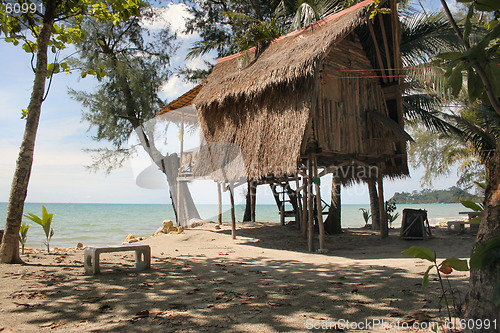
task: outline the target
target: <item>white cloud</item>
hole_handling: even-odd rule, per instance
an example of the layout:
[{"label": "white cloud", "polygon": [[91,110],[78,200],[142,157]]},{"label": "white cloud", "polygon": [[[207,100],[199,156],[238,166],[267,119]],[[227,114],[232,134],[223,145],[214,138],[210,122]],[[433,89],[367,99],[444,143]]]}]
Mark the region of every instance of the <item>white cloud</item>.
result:
[{"label": "white cloud", "polygon": [[158,15],[154,20],[148,20],[144,19],[142,23],[146,27],[152,29],[161,29],[170,26],[173,32],[177,33],[179,38],[184,39],[189,39],[198,38],[197,34],[184,34],[183,32],[185,28],[186,20],[192,18],[192,14],[189,13],[187,5],[181,3],[177,4],[171,3],[166,7],[156,8],[155,10]]},{"label": "white cloud", "polygon": [[187,83],[182,80],[179,76],[173,76],[162,86],[161,91],[165,94],[169,101],[175,99],[191,89],[196,85],[192,83]]}]

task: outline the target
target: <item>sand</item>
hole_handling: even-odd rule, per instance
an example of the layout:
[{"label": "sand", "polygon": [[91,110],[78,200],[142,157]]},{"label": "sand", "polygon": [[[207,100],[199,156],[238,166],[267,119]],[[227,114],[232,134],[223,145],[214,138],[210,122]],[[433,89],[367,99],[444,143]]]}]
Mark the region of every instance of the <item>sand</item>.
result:
[{"label": "sand", "polygon": [[[234,241],[226,224],[218,231],[213,223],[207,223],[178,235],[160,235],[140,242],[152,248],[152,270],[134,272],[132,252],[103,255],[102,274],[94,276],[83,275],[83,250],[68,250],[49,255],[44,253],[23,255],[26,265],[0,265],[0,332],[278,332],[331,331],[359,332],[352,325],[383,323],[362,332],[386,332],[392,323],[392,331],[427,332],[427,321],[436,322],[445,320],[446,312],[440,305],[440,291],[436,273],[432,273],[425,294],[421,288],[421,279],[429,263],[405,256],[400,252],[413,245],[424,246],[436,251],[439,258],[450,256],[468,259],[474,239],[473,234],[449,232],[442,228],[433,228],[434,239],[423,241],[406,241],[398,238],[399,230],[391,229],[389,239],[381,239],[375,232],[365,229],[346,229],[343,234],[327,236],[328,254],[308,253],[306,242],[294,227],[262,223],[238,224],[238,239]],[[452,272],[449,282],[463,297],[467,288],[468,272]],[[423,321],[422,327],[412,326]]]}]

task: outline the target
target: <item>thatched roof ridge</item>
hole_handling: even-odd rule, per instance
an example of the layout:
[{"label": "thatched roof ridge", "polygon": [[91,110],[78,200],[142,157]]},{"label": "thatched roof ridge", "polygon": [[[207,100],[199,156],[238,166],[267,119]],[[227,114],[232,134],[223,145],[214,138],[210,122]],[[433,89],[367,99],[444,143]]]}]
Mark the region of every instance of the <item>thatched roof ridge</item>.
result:
[{"label": "thatched roof ridge", "polygon": [[330,16],[308,27],[281,37],[273,41],[256,60],[253,51],[248,50],[249,60],[249,65],[242,66],[242,53],[220,59],[207,80],[206,84],[192,102],[198,106],[206,106],[213,103],[223,103],[228,100],[237,100],[244,96],[248,99],[253,99],[272,85],[277,86],[295,84],[298,80],[314,76],[317,63],[326,53],[331,46],[344,38],[355,28],[366,20],[366,10],[372,4],[374,0],[367,0]]},{"label": "thatched roof ridge", "polygon": [[192,104],[193,99],[197,96],[199,92],[205,83],[205,81],[202,82],[202,83],[196,86],[173,101],[166,105],[161,108],[157,113],[157,115],[161,115],[168,112],[187,106]]}]

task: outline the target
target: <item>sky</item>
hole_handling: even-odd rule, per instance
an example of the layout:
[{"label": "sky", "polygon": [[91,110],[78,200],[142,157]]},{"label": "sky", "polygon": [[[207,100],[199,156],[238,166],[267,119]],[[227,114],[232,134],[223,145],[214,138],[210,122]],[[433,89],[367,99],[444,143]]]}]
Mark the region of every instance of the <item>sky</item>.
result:
[{"label": "sky", "polygon": [[[92,155],[83,149],[103,148],[108,145],[93,140],[94,129],[89,129],[89,124],[81,121],[82,106],[70,98],[67,92],[68,88],[91,91],[96,85],[92,78],[80,79],[78,72],[69,75],[59,74],[55,76],[48,97],[42,107],[42,112],[36,141],[34,161],[26,202],[47,203],[142,203],[164,204],[170,202],[168,190],[164,185],[159,189],[146,189],[137,185],[136,176],[151,163],[142,155],[125,163],[123,167],[108,174],[103,171],[91,172],[85,168],[92,163]],[[21,120],[21,110],[27,108],[30,96],[34,75],[29,64],[31,57],[20,48],[0,40],[0,153],[0,202],[7,202],[16,162],[24,130],[25,120]],[[203,59],[185,60],[188,47],[200,37],[196,34],[186,35],[181,33],[187,13],[185,5],[170,3],[163,11],[164,23],[156,22],[152,29],[162,24],[170,24],[172,29],[178,32],[179,49],[172,59],[172,68],[176,68],[184,64],[192,68],[204,66],[203,60],[216,61],[209,55]],[[389,198],[396,192],[420,190],[421,169],[412,170],[410,178],[385,182],[385,198]],[[216,204],[216,187],[212,181],[197,181],[189,186],[196,204]],[[163,85],[161,95],[164,100],[171,101],[194,86],[183,82],[181,78],[173,76]],[[370,203],[366,186],[359,185],[342,189],[342,204],[363,204]],[[260,186],[257,195],[257,204],[273,204],[274,200],[267,186]],[[449,177],[444,177],[433,184],[434,188],[441,189],[456,185],[457,178],[456,172],[452,172]],[[322,197],[329,198],[331,178],[322,179]],[[235,190],[237,203],[243,203],[243,188]],[[225,203],[229,200],[227,192],[224,196]],[[429,1],[425,1],[424,6],[429,5]],[[431,2],[433,8],[436,2]]]}]

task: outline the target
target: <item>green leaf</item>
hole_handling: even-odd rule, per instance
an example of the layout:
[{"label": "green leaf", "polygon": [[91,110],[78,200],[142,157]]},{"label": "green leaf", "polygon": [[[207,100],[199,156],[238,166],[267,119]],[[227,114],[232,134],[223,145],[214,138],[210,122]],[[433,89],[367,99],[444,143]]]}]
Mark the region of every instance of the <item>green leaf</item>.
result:
[{"label": "green leaf", "polygon": [[29,219],[38,224],[43,226],[43,223],[41,219],[37,216],[33,214],[29,213],[25,214],[23,216]]},{"label": "green leaf", "polygon": [[469,68],[468,71],[468,84],[467,84],[469,100],[474,101],[479,98],[484,90],[484,86],[480,78],[472,68]]},{"label": "green leaf", "polygon": [[495,262],[495,261],[500,259],[500,237],[496,237],[488,242],[478,245],[476,249],[472,255],[470,261],[470,269],[480,269]]},{"label": "green leaf", "polygon": [[470,219],[469,222],[473,223],[477,223],[477,224],[481,223],[482,216],[481,218],[481,216],[477,216],[475,217]]},{"label": "green leaf", "polygon": [[463,36],[464,40],[468,40],[469,37],[471,32],[472,27],[472,23],[471,20],[473,16],[474,12],[474,3],[472,3],[469,8],[469,10],[466,18],[464,31]]},{"label": "green leaf", "polygon": [[480,206],[472,201],[468,200],[460,200],[461,204],[465,207],[471,209],[476,212],[482,212],[483,210]]},{"label": "green leaf", "polygon": [[448,84],[452,89],[452,95],[456,97],[459,93],[462,88],[463,79],[462,68],[464,66],[458,65],[452,70],[450,75],[448,79]]},{"label": "green leaf", "polygon": [[436,258],[435,256],[429,249],[421,247],[413,246],[408,249],[401,252],[412,257],[417,258],[424,259],[433,262],[437,259]]},{"label": "green leaf", "polygon": [[422,291],[425,291],[425,288],[429,281],[429,274],[430,270],[434,267],[434,265],[430,265],[425,272],[423,277],[422,284]]},{"label": "green leaf", "polygon": [[455,257],[451,257],[444,260],[440,265],[445,265],[449,266],[454,269],[458,271],[469,271],[469,268],[466,260],[459,259]]},{"label": "green leaf", "polygon": [[446,53],[442,53],[437,56],[439,58],[445,60],[456,60],[461,58],[462,57],[462,53],[460,52],[448,52]]}]

